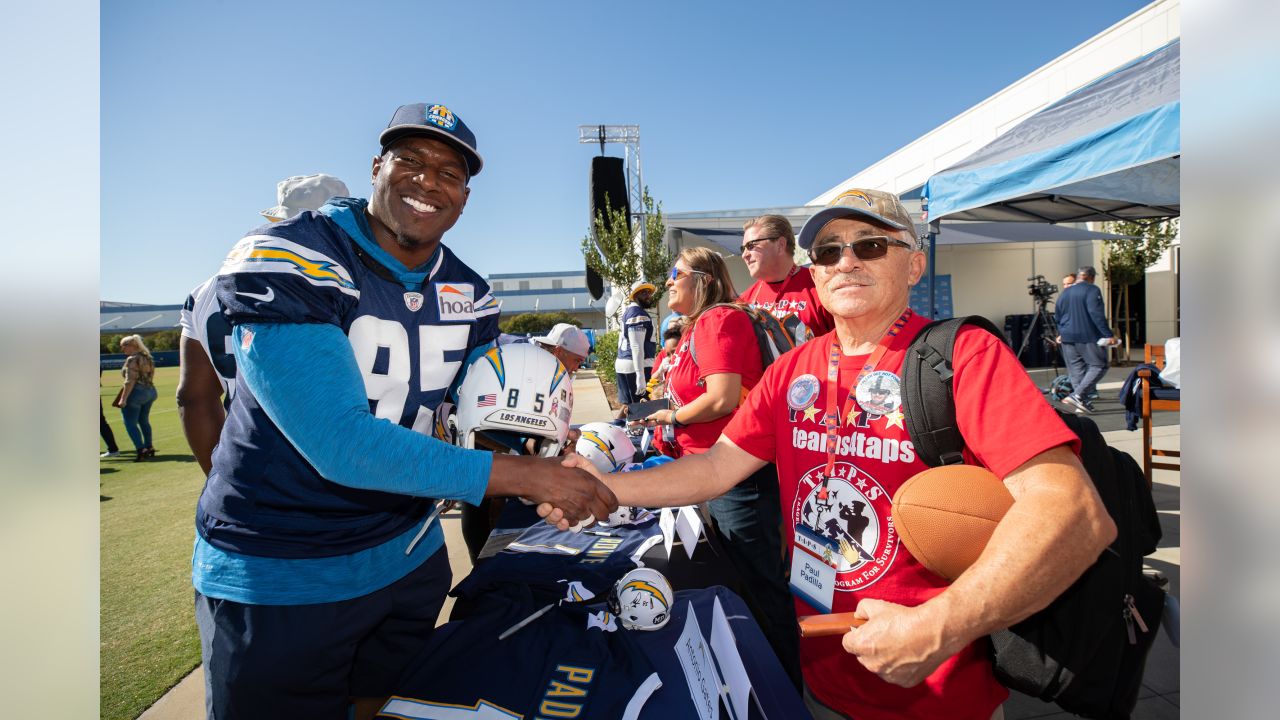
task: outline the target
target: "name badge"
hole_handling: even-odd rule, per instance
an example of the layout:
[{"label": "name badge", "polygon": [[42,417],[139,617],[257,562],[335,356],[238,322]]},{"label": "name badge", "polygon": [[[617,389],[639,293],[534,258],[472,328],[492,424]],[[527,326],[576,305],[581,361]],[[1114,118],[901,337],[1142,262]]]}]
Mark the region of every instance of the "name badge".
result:
[{"label": "name badge", "polygon": [[803,525],[796,525],[791,565],[790,584],[792,592],[823,613],[832,612],[836,579],[836,569],[841,557],[838,546],[830,540],[819,535]]}]

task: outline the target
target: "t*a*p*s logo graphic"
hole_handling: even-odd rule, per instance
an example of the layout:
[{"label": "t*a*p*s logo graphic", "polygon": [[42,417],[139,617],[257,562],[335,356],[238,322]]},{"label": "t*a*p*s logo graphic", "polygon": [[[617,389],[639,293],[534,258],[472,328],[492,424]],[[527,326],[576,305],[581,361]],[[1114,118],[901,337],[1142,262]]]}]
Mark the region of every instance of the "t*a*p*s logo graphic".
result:
[{"label": "t*a*p*s logo graphic", "polygon": [[459,320],[472,320],[474,314],[473,285],[469,283],[438,283],[435,287],[439,311],[439,317],[440,321]]},{"label": "t*a*p*s logo graphic", "polygon": [[427,110],[425,119],[428,122],[444,129],[452,131],[455,127],[457,122],[455,115],[444,105],[432,105]]},{"label": "t*a*p*s logo graphic", "polygon": [[830,549],[837,561],[835,591],[848,592],[861,589],[879,580],[891,568],[899,543],[891,518],[891,496],[875,479],[850,463],[837,462],[830,477],[823,483],[820,477],[826,465],[816,466],[802,477],[790,516],[793,526],[807,528],[808,533]]}]

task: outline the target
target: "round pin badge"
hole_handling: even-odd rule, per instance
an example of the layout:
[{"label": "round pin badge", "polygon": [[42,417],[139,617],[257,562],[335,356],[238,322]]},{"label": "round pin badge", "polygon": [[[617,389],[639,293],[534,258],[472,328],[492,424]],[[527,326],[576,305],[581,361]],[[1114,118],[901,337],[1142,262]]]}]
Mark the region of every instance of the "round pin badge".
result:
[{"label": "round pin badge", "polygon": [[809,374],[804,374],[793,379],[787,391],[787,404],[793,410],[799,412],[807,409],[813,405],[819,392],[819,382],[816,376]]},{"label": "round pin badge", "polygon": [[869,413],[879,415],[886,415],[895,411],[901,405],[901,383],[897,375],[888,371],[875,371],[865,376],[858,384],[855,391],[855,398],[860,408]]}]

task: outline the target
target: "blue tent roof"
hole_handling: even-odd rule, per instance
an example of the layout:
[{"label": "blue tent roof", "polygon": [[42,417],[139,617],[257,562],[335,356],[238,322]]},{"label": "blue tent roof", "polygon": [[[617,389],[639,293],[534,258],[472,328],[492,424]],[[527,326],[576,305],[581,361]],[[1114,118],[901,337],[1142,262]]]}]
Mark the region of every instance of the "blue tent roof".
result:
[{"label": "blue tent roof", "polygon": [[1171,217],[1180,214],[1180,40],[1176,40],[1099,78],[1035,114],[957,164],[931,177],[924,189],[930,220],[947,219],[1004,221],[1074,222]]}]

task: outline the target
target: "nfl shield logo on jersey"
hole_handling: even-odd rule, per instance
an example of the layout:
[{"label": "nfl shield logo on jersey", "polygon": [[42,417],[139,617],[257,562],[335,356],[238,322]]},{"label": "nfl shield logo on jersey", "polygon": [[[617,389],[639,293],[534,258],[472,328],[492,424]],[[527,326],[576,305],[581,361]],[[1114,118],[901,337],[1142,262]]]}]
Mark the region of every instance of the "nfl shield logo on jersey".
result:
[{"label": "nfl shield logo on jersey", "polygon": [[412,312],[416,312],[422,308],[424,303],[424,298],[423,294],[415,292],[406,292],[404,295],[404,301],[407,308]]}]

